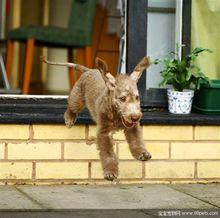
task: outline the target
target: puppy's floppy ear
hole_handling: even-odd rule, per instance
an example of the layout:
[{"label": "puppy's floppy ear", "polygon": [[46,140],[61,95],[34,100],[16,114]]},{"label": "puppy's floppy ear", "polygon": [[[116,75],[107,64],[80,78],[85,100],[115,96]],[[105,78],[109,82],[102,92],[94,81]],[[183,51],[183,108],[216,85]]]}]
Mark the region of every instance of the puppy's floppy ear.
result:
[{"label": "puppy's floppy ear", "polygon": [[100,70],[102,76],[109,90],[114,90],[115,86],[115,79],[113,75],[109,72],[107,63],[103,60],[97,57],[96,56],[95,63],[95,68],[99,70]]},{"label": "puppy's floppy ear", "polygon": [[150,58],[148,57],[143,57],[139,63],[138,63],[133,71],[130,76],[132,80],[134,80],[135,82],[139,82],[138,81],[141,76],[143,71],[149,67],[150,63]]},{"label": "puppy's floppy ear", "polygon": [[95,68],[100,70],[104,72],[108,72],[109,70],[108,71],[108,66],[106,62],[105,61],[98,57],[96,57],[95,62]]}]

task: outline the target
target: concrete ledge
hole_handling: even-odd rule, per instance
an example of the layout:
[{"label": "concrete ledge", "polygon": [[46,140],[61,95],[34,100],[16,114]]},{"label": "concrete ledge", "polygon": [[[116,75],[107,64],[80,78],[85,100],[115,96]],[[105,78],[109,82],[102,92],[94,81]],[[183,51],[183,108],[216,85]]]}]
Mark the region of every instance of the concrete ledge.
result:
[{"label": "concrete ledge", "polygon": [[[67,96],[27,96],[17,95],[11,96],[7,95],[0,96],[0,123],[18,123],[16,124],[24,123],[28,124],[31,123],[46,123],[44,124],[53,123],[64,123],[63,115],[65,111],[67,102]],[[194,113],[187,115],[173,115],[168,112],[166,108],[158,109],[142,107],[144,116],[141,121],[142,124],[158,124],[165,125],[169,124],[176,125],[220,125],[220,115],[206,115]],[[92,124],[93,122],[88,112],[88,110],[84,110],[79,116],[76,123],[83,124]]]}]

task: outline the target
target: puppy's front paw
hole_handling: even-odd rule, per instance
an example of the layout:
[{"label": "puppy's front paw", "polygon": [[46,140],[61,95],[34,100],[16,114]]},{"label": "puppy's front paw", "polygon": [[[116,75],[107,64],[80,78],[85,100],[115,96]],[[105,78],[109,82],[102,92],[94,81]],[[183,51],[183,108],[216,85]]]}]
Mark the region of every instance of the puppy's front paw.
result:
[{"label": "puppy's front paw", "polygon": [[109,172],[104,172],[104,179],[109,180],[107,181],[112,181],[116,179],[117,179],[117,173]]},{"label": "puppy's front paw", "polygon": [[74,124],[75,121],[72,119],[65,119],[65,123],[66,127],[71,128]]},{"label": "puppy's front paw", "polygon": [[68,128],[71,128],[74,124],[76,120],[76,115],[67,111],[66,111],[64,115],[64,117],[65,123]]},{"label": "puppy's front paw", "polygon": [[147,151],[143,151],[138,157],[137,155],[137,159],[141,161],[146,161],[151,159],[151,154]]}]

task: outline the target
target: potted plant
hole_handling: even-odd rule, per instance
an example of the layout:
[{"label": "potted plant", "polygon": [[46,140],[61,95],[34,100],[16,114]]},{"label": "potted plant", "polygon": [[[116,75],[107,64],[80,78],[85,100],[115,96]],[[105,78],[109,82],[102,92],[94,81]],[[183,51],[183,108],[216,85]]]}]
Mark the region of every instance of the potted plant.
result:
[{"label": "potted plant", "polygon": [[161,73],[162,79],[160,86],[172,85],[173,88],[168,88],[167,92],[168,96],[168,107],[170,112],[176,114],[188,114],[191,112],[192,102],[194,94],[194,89],[199,89],[200,83],[201,82],[205,83],[209,83],[209,79],[201,70],[196,64],[195,61],[200,54],[205,51],[210,52],[212,50],[201,48],[195,48],[192,52],[185,56],[181,59],[179,56],[179,52],[180,46],[176,43],[176,51],[170,53],[174,54],[174,58],[157,59],[152,63],[156,64],[161,63],[165,66]]}]

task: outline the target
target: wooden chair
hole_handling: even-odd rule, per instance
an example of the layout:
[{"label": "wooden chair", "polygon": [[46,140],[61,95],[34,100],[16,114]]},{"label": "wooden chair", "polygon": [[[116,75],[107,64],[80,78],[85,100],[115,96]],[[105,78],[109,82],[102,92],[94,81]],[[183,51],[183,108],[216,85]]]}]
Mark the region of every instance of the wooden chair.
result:
[{"label": "wooden chair", "polygon": [[[17,41],[22,43],[26,43],[26,54],[24,70],[24,75],[22,93],[24,94],[28,94],[29,90],[32,67],[33,58],[35,45],[40,46],[53,47],[68,48],[68,61],[73,61],[73,48],[85,48],[85,65],[88,67],[92,67],[91,52],[91,48],[92,34],[94,15],[95,17],[96,0],[73,0],[71,10],[68,28],[57,27],[51,26],[34,26],[22,27],[11,30],[8,34],[7,41],[6,69],[9,79],[11,72],[13,57],[13,52],[14,42]],[[70,86],[72,87],[74,83],[74,73],[72,68],[69,68],[69,76]]]}]

